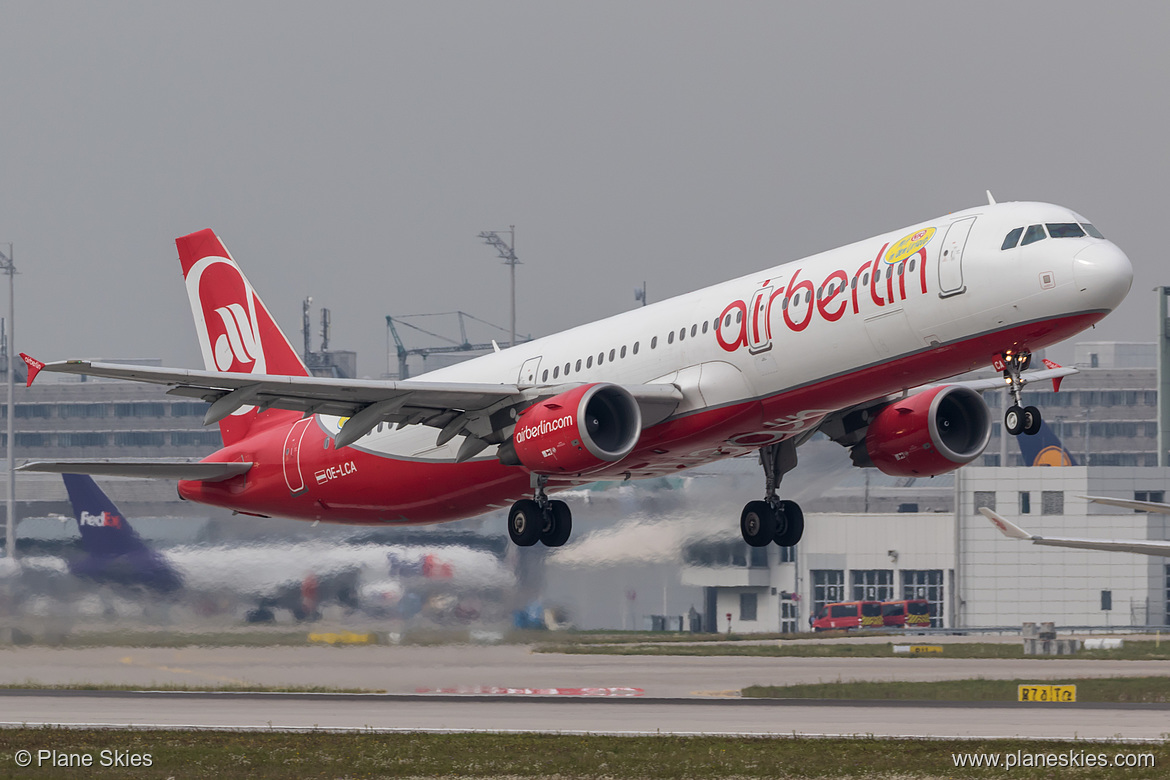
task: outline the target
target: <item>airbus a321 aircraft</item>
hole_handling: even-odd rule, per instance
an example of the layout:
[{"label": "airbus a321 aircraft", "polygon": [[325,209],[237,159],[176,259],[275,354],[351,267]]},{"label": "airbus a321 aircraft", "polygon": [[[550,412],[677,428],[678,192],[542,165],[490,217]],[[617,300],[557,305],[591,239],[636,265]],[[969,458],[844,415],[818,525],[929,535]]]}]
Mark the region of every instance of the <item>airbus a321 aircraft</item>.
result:
[{"label": "airbus a321 aircraft", "polygon": [[1133,270],[1126,255],[1081,216],[1064,207],[1042,203],[994,203],[937,218],[585,325],[405,381],[344,380],[312,377],[217,236],[207,229],[176,240],[205,366],[203,371],[118,365],[74,360],[45,364],[27,357],[30,384],[39,369],[167,385],[171,394],[210,402],[205,423],[219,423],[225,446],[199,463],[115,462],[32,463],[22,469],[178,478],[182,497],[248,514],[348,523],[399,524],[444,522],[511,505],[507,530],[516,545],[564,545],[571,532],[571,510],[549,492],[598,480],[647,478],[758,451],[765,475],[761,500],[750,501],[741,513],[741,530],[748,545],[793,545],[801,538],[804,522],[799,506],[777,496],[782,476],[797,464],[796,447],[820,430],[850,450],[854,463],[895,475],[937,476],[978,458],[990,437],[991,414],[977,391],[963,384],[930,384],[990,364],[1003,371],[1014,399],[1004,425],[1014,435],[1038,431],[1041,416],[1035,407],[1022,407],[1020,389],[1029,378],[1059,377],[1070,368],[1023,374],[1032,353],[1090,327],[1122,302],[1131,285]]}]

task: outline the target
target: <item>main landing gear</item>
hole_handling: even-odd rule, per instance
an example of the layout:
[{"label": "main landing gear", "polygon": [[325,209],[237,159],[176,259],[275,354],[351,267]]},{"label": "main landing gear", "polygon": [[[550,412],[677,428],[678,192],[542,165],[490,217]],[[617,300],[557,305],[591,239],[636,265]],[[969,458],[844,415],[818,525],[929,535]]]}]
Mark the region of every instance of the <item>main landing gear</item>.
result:
[{"label": "main landing gear", "polygon": [[519,546],[525,547],[532,546],[539,542],[548,547],[559,547],[565,544],[571,535],[572,527],[571,511],[565,502],[548,498],[543,490],[548,478],[536,475],[533,480],[534,498],[516,501],[510,511],[508,521],[508,531],[512,542]]},{"label": "main landing gear", "polygon": [[791,439],[761,448],[760,458],[766,477],[766,499],[748,502],[741,514],[741,532],[746,543],[754,547],[763,547],[774,542],[780,546],[792,546],[798,543],[803,535],[804,525],[803,512],[796,502],[777,498],[776,490],[784,474],[796,466],[797,460],[795,445]]},{"label": "main landing gear", "polygon": [[1029,351],[1014,352],[1008,351],[1003,354],[1004,369],[1003,374],[1008,383],[1013,403],[1006,411],[1004,421],[1005,430],[1011,435],[1016,436],[1021,434],[1034,435],[1040,431],[1042,420],[1040,411],[1034,406],[1021,407],[1021,392],[1023,384],[1019,375],[1030,366],[1031,355]]}]

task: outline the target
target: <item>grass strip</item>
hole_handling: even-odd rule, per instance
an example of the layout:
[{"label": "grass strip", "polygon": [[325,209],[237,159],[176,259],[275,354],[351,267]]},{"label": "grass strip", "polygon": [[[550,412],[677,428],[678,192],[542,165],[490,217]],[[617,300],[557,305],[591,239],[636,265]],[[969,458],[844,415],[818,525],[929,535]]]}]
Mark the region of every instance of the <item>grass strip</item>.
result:
[{"label": "grass strip", "polygon": [[[0,775],[43,778],[215,778],[407,778],[430,777],[489,778],[825,778],[1038,778],[1133,779],[1163,777],[1170,762],[1170,745],[1016,740],[929,740],[687,737],[610,737],[604,736],[464,734],[459,735],[401,734],[75,730],[40,728],[36,729],[0,729]],[[1020,768],[955,767],[955,754],[980,754],[1027,756],[1102,756],[1107,763],[1127,754],[1152,767]],[[85,769],[33,765],[29,770],[15,770],[16,751],[55,750],[65,754],[92,755],[93,766]],[[150,755],[151,766],[142,768],[101,767],[102,750]]]},{"label": "grass strip", "polygon": [[[929,639],[907,639],[895,642],[863,644],[859,643],[831,642],[812,644],[798,644],[781,641],[767,644],[706,644],[686,645],[669,643],[637,644],[543,644],[534,648],[534,652],[551,653],[612,655],[784,657],[900,657],[904,658],[927,657],[907,654],[895,655],[891,647],[896,644],[933,644]],[[949,643],[942,645],[944,652],[928,656],[935,658],[998,658],[1011,659],[1032,658],[1040,660],[1059,658],[1066,660],[1070,658],[1089,660],[1170,660],[1170,641],[1158,642],[1151,640],[1127,641],[1122,647],[1112,650],[1082,650],[1074,656],[1024,656],[1022,643]]]},{"label": "grass strip", "polygon": [[1006,680],[972,679],[923,682],[886,681],[878,682],[853,681],[779,686],[753,686],[743,689],[742,696],[752,698],[860,699],[869,700],[968,701],[1016,701],[1019,684],[1076,684],[1078,702],[1136,703],[1170,703],[1170,677],[1111,677],[1052,680],[1038,680],[1034,678]]},{"label": "grass strip", "polygon": [[154,691],[177,692],[235,692],[258,693],[330,693],[351,694],[386,693],[385,689],[369,689],[303,685],[273,686],[243,683],[229,683],[197,685],[166,683],[152,683],[147,685],[80,683],[50,684],[32,680],[27,680],[19,683],[0,684],[0,690],[61,690],[84,691]]}]

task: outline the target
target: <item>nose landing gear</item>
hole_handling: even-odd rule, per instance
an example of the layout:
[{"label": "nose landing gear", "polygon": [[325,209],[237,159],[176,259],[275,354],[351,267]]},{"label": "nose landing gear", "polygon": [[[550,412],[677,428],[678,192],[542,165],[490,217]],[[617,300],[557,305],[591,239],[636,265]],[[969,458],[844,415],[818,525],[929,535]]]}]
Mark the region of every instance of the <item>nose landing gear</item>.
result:
[{"label": "nose landing gear", "polygon": [[1032,354],[1028,351],[1015,352],[1009,351],[1003,354],[1004,376],[1008,382],[1013,404],[1006,411],[1004,421],[1005,430],[1011,435],[1016,436],[1021,434],[1034,435],[1040,431],[1042,419],[1039,409],[1034,406],[1021,407],[1021,392],[1023,384],[1020,375],[1030,364]]},{"label": "nose landing gear", "polygon": [[741,532],[746,543],[754,547],[763,547],[774,542],[781,546],[792,546],[801,540],[804,527],[803,511],[795,501],[778,499],[776,491],[784,474],[796,467],[797,461],[795,445],[791,439],[761,448],[760,458],[766,477],[766,499],[748,502],[741,514]]},{"label": "nose landing gear", "polygon": [[534,498],[517,500],[509,511],[508,530],[511,541],[518,546],[534,546],[538,541],[549,547],[559,547],[564,545],[571,536],[572,528],[571,510],[565,502],[547,499],[544,488],[548,478],[541,476],[537,476],[533,478]]}]

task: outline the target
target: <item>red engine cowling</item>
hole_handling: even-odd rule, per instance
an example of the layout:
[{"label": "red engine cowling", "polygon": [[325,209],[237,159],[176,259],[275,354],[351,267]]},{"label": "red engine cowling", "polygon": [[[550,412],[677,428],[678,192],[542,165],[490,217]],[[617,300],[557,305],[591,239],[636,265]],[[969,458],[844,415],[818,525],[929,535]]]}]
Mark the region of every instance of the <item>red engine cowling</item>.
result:
[{"label": "red engine cowling", "polygon": [[637,402],[629,392],[617,385],[598,383],[575,388],[529,407],[518,418],[511,443],[517,460],[530,471],[539,474],[585,474],[600,470],[626,457],[636,446],[641,434],[641,414]]},{"label": "red engine cowling", "polygon": [[949,472],[977,458],[987,446],[991,431],[991,418],[988,408],[980,395],[968,387],[949,385],[927,390],[894,402],[883,408],[869,425],[864,443],[869,458],[873,465],[886,474],[894,476],[933,476]]}]

